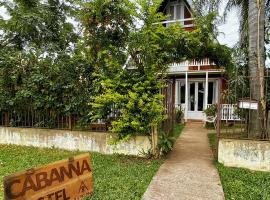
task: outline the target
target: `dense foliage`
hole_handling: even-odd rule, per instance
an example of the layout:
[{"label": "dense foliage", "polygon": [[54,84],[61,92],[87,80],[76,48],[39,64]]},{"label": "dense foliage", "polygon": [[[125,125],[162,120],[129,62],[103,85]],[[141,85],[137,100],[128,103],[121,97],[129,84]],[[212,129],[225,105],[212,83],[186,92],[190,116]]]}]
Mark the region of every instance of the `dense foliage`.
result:
[{"label": "dense foliage", "polygon": [[68,5],[58,0],[51,0],[46,2],[40,1],[29,1],[20,0],[16,1],[4,1],[2,4],[6,9],[8,16],[0,20],[1,37],[0,38],[1,53],[0,60],[0,88],[1,92],[0,103],[0,110],[22,110],[29,108],[43,112],[50,109],[50,112],[71,114],[86,106],[85,101],[85,97],[89,91],[90,85],[86,80],[89,74],[85,60],[80,57],[80,53],[77,46],[79,36],[74,32],[74,28],[72,24],[68,22],[68,18],[70,9]]},{"label": "dense foliage", "polygon": [[78,114],[85,119],[95,121],[102,118],[112,125],[111,131],[118,133],[119,139],[127,138],[133,134],[149,134],[150,127],[158,124],[166,118],[164,114],[163,97],[159,91],[164,87],[167,68],[170,63],[191,59],[200,59],[208,57],[220,66],[230,66],[230,50],[215,42],[216,34],[214,23],[215,13],[196,19],[196,30],[189,32],[177,25],[172,25],[166,28],[161,22],[166,17],[161,13],[156,12],[161,2],[160,0],[140,0],[133,2],[126,0],[109,1],[111,0],[77,1],[70,2],[57,0],[42,1],[38,0],[19,0],[13,1],[5,0],[0,4],[6,8],[8,14],[8,18],[0,18],[0,44],[1,48],[0,61],[0,92],[4,95],[0,96],[0,109],[20,111],[29,108],[43,112],[48,110],[52,113],[69,115]]}]

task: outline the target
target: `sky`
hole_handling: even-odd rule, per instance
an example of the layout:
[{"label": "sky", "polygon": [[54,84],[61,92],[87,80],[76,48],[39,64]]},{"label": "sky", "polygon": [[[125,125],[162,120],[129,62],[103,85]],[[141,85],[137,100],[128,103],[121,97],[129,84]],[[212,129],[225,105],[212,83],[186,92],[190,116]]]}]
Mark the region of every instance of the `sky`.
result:
[{"label": "sky", "polygon": [[[234,47],[234,45],[238,42],[239,38],[239,18],[238,13],[239,13],[237,9],[232,9],[227,16],[226,21],[225,23],[219,25],[218,28],[219,33],[220,33],[218,37],[218,41],[222,44],[226,45],[230,47]],[[222,5],[220,11],[221,15],[223,14],[226,2],[227,1],[222,1]]]}]

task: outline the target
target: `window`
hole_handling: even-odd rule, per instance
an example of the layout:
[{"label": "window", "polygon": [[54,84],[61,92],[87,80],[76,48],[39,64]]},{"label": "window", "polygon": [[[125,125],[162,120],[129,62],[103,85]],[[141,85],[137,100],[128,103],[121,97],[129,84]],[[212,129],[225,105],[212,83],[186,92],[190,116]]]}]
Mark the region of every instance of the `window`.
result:
[{"label": "window", "polygon": [[214,104],[216,101],[216,86],[215,82],[209,82],[208,85],[208,99],[207,103],[210,104]]},{"label": "window", "polygon": [[180,107],[181,104],[185,104],[185,94],[186,90],[185,92],[186,87],[185,82],[179,81],[178,80],[177,88],[178,86],[178,90],[177,92],[178,96],[177,103]]},{"label": "window", "polygon": [[173,2],[168,4],[166,9],[166,13],[168,16],[168,20],[175,20],[184,19],[184,5],[181,3],[175,2]]}]

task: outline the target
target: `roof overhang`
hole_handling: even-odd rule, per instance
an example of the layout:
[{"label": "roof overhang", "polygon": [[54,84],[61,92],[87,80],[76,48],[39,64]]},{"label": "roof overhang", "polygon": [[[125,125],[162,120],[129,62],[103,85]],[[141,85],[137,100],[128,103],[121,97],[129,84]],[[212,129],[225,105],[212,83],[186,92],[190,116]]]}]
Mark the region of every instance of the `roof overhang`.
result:
[{"label": "roof overhang", "polygon": [[[159,7],[158,12],[164,12],[165,9],[167,5],[170,1],[171,0],[164,0],[161,4],[160,9]],[[180,1],[184,1],[189,8],[193,7],[192,6],[192,0],[178,0]]]}]

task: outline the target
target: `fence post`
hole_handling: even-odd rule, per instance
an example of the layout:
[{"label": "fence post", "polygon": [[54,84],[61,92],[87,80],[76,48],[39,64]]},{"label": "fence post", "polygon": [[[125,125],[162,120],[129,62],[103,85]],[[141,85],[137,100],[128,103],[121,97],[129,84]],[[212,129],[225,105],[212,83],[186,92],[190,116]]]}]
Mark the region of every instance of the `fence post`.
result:
[{"label": "fence post", "polygon": [[270,111],[268,111],[267,120],[267,134],[268,138],[266,139],[270,139]]},{"label": "fence post", "polygon": [[216,140],[216,147],[215,158],[218,160],[219,143],[220,136],[221,130],[221,111],[222,107],[221,103],[222,104],[221,97],[221,93],[222,85],[221,87],[222,82],[220,78],[219,80],[219,91],[218,100],[217,119],[217,128],[216,133],[217,131]]},{"label": "fence post", "polygon": [[69,123],[68,121],[69,126],[69,130],[72,130],[72,119],[70,114],[69,116]]},{"label": "fence post", "polygon": [[9,125],[9,114],[10,113],[6,112],[4,114],[4,126],[8,127]]},{"label": "fence post", "polygon": [[157,151],[158,139],[157,126],[155,125],[156,126],[151,126],[151,139],[152,151],[154,156],[159,156],[157,155],[158,153]]}]

